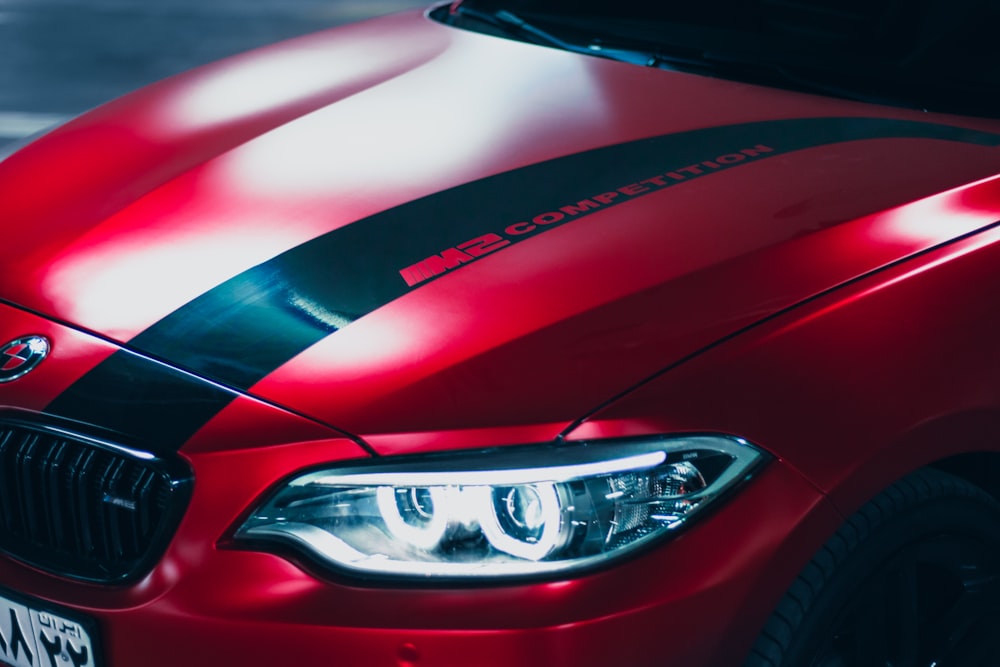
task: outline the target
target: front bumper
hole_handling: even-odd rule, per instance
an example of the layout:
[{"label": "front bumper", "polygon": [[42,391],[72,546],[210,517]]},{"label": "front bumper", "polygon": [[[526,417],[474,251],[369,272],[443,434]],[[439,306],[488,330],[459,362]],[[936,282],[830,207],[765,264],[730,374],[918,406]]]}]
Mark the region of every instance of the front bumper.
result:
[{"label": "front bumper", "polygon": [[[116,589],[66,582],[5,559],[0,560],[0,585],[51,602],[96,621],[104,667],[233,665],[337,664],[342,667],[594,666],[625,664],[641,667],[738,665],[773,605],[825,535],[839,523],[838,516],[811,486],[779,462],[773,462],[725,504],[674,539],[655,546],[618,565],[568,580],[489,587],[442,587],[371,584],[314,573],[281,556],[229,548],[216,542],[245,507],[247,491],[259,487],[267,475],[280,475],[302,464],[302,445],[293,457],[285,447],[190,456],[198,481],[189,511],[165,557],[148,577],[131,587]],[[322,456],[323,446],[313,445],[312,456]]]}]

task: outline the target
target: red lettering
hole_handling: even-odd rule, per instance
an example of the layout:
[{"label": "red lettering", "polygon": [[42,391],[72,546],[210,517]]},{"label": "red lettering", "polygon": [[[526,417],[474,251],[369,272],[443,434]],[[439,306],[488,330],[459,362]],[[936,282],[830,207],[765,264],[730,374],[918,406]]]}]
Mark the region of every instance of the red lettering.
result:
[{"label": "red lettering", "polygon": [[517,236],[527,234],[537,229],[536,225],[526,222],[519,222],[509,226],[505,229],[505,233],[512,236]]},{"label": "red lettering", "polygon": [[426,280],[431,277],[429,274],[424,274],[421,263],[419,263],[403,269],[398,272],[410,288]]},{"label": "red lettering", "polygon": [[561,206],[560,211],[568,215],[577,215],[583,213],[589,209],[596,209],[600,208],[600,204],[588,199],[585,199],[573,205]]},{"label": "red lettering", "polygon": [[667,185],[667,184],[663,177],[658,175],[644,180],[640,181],[641,184],[653,184],[657,186],[663,187]]},{"label": "red lettering", "polygon": [[756,157],[763,153],[769,153],[774,151],[774,149],[770,147],[763,145],[759,144],[751,149],[743,149],[739,152],[750,157]]},{"label": "red lettering", "polygon": [[533,218],[533,222],[540,225],[546,225],[554,223],[564,219],[566,217],[564,213],[560,212],[546,212]]},{"label": "red lettering", "polygon": [[494,233],[490,233],[476,238],[458,245],[457,248],[464,251],[473,257],[480,257],[484,255],[495,251],[510,244],[510,241],[505,239]]},{"label": "red lettering", "polygon": [[626,195],[633,196],[649,191],[649,188],[641,185],[637,183],[625,186],[618,188],[618,192]]},{"label": "red lettering", "polygon": [[455,269],[462,264],[473,261],[474,257],[456,248],[448,248],[439,255],[434,255],[399,272],[408,286],[413,286],[430,278],[441,274],[451,269]]},{"label": "red lettering", "polygon": [[[768,145],[758,144],[750,148],[742,149],[737,153],[726,154],[715,158],[623,186],[614,191],[607,192],[561,207],[556,211],[548,211],[537,215],[529,222],[516,222],[506,227],[504,233],[508,236],[517,237],[538,231],[539,226],[550,225],[563,221],[569,216],[578,216],[611,204],[622,195],[633,197],[646,193],[653,189],[669,186],[667,178],[677,181],[685,181],[691,176],[699,176],[706,173],[703,168],[719,169],[776,151]],[[408,286],[412,287],[480,257],[510,245],[512,241],[497,234],[492,233],[474,238],[403,269],[398,272]]]},{"label": "red lettering", "polygon": [[747,159],[747,156],[742,154],[728,154],[716,158],[716,162],[720,163],[724,165],[728,165],[737,163]]},{"label": "red lettering", "polygon": [[448,248],[439,255],[433,255],[424,260],[420,263],[422,267],[433,275],[440,275],[448,270],[456,268],[462,264],[473,260],[472,256],[456,248]]}]

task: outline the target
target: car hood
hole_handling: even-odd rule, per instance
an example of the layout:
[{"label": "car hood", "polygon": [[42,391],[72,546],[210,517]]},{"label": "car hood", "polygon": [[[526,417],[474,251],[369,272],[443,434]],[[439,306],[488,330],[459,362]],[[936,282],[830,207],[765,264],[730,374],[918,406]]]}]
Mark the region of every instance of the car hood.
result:
[{"label": "car hood", "polygon": [[467,433],[486,428],[504,442],[550,436],[646,378],[759,321],[821,292],[992,222],[949,190],[994,174],[1000,165],[1000,124],[918,113],[619,63],[452,29],[411,12],[305,37],[189,72],[103,106],[56,130],[0,164],[0,209],[7,242],[1,246],[0,298],[204,377],[364,437],[381,452],[403,451],[423,434],[447,448],[441,432]]}]

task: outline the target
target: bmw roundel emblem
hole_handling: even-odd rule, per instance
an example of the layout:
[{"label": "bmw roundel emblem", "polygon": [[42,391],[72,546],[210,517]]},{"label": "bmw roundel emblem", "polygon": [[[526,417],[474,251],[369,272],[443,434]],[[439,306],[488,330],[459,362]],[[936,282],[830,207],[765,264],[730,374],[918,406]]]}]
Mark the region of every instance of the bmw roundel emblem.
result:
[{"label": "bmw roundel emblem", "polygon": [[0,347],[0,383],[8,382],[19,378],[31,371],[48,355],[50,348],[48,340],[41,336],[33,335],[19,338],[11,341]]}]

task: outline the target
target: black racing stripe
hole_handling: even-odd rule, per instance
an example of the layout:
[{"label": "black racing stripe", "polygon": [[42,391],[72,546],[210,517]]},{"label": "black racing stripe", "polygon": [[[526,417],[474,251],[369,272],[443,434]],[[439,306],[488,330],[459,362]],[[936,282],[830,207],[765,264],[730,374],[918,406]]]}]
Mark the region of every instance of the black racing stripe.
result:
[{"label": "black racing stripe", "polygon": [[126,350],[119,350],[64,391],[46,408],[46,412],[118,432],[160,456],[174,452],[201,427],[235,398],[237,393]]},{"label": "black racing stripe", "polygon": [[1000,145],[1000,136],[941,125],[867,118],[786,120],[705,129],[641,140],[571,155],[482,179],[399,206],[311,240],[225,282],[161,320],[131,341],[132,347],[235,387],[248,388],[303,350],[342,327],[411,291],[398,270],[477,236],[645,178],[758,144],[767,144],[778,154],[826,144],[873,138],[918,137],[992,145]]},{"label": "black racing stripe", "polygon": [[[384,211],[301,244],[215,287],[154,324],[129,342],[129,347],[236,389],[246,390],[287,361],[330,334],[414,289],[400,276],[400,270],[481,235],[502,230],[515,223],[657,175],[668,174],[761,144],[770,147],[766,157],[834,143],[883,138],[923,138],[992,146],[1000,146],[1000,135],[930,123],[868,118],[817,118],[770,121],[702,129],[644,139],[566,156],[481,179]],[[187,390],[198,396],[197,388],[170,383],[143,388],[141,401],[132,401],[124,417],[118,399],[103,397],[127,369],[122,368],[124,356],[115,355],[81,380],[49,407],[54,412],[70,416],[89,414],[87,420],[101,424],[126,422],[130,430],[151,424],[170,429],[173,442],[195,431],[209,419],[225,394],[213,386],[210,399],[189,410],[173,406]],[[703,169],[706,174],[747,164],[750,160]],[[584,211],[543,228],[550,229],[596,211]],[[511,244],[531,237],[506,238]]]}]

